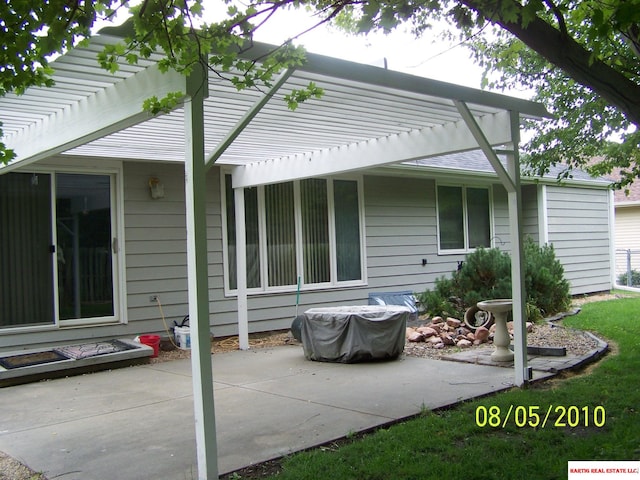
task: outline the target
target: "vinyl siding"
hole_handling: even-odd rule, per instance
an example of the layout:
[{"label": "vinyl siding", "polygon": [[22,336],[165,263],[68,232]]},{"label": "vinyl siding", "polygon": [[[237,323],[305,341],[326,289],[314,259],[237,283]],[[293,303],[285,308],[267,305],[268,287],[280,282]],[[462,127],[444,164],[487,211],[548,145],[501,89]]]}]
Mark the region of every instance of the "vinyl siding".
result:
[{"label": "vinyl siding", "polygon": [[609,222],[609,194],[608,190],[555,186],[548,185],[547,190],[547,214],[549,242],[553,245],[557,258],[564,265],[565,276],[571,285],[571,291],[573,295],[609,290],[611,286],[610,235]]},{"label": "vinyl siding", "polygon": [[[184,182],[183,165],[131,161],[123,163],[123,171],[127,322],[123,324],[51,330],[4,336],[3,341],[10,337],[13,348],[100,338],[131,337],[141,333],[163,333],[164,326],[158,305],[150,301],[150,295],[159,295],[166,323],[169,327],[188,313],[187,296],[186,234]],[[465,258],[465,254],[438,254],[437,243],[436,180],[428,178],[364,175],[363,182],[367,272],[366,285],[301,291],[299,312],[319,306],[356,305],[367,304],[369,292],[403,290],[420,292],[433,287],[437,278],[450,275]],[[607,191],[560,187],[548,187],[549,233],[575,293],[608,289],[608,253]],[[207,219],[210,318],[212,332],[219,337],[237,333],[236,296],[225,296],[223,273],[223,239],[220,180],[220,168],[214,167],[208,172]],[[250,294],[248,298],[249,332],[255,332],[289,328],[296,312],[296,291]],[[493,243],[506,251],[510,246],[507,194],[503,187],[494,184],[490,189],[493,206]],[[538,229],[536,187],[525,187],[523,191],[523,220],[525,233],[535,236]],[[149,196],[148,179],[157,176],[165,186],[165,198],[154,200]],[[473,185],[467,178],[459,184]],[[448,182],[455,183],[453,176]]]},{"label": "vinyl siding", "polygon": [[492,187],[493,205],[493,218],[494,226],[492,242],[494,246],[504,251],[508,251],[511,247],[510,234],[510,228],[508,204],[508,196],[506,191],[501,185],[495,185]]},{"label": "vinyl siding", "polygon": [[522,187],[522,215],[523,233],[526,237],[528,236],[536,242],[538,242],[540,233],[539,227],[538,210],[538,200],[537,185],[526,185]]},{"label": "vinyl siding", "polygon": [[624,207],[616,207],[615,212],[615,244],[616,252],[615,256],[616,268],[616,279],[622,274],[627,271],[627,255],[626,250],[631,250],[631,269],[640,270],[640,206],[626,206]]}]

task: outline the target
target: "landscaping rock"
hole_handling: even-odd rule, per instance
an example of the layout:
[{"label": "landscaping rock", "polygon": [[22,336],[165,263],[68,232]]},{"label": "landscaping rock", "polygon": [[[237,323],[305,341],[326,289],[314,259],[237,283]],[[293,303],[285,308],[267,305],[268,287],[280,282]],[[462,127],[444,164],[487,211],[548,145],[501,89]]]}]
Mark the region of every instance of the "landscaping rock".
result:
[{"label": "landscaping rock", "polygon": [[488,340],[490,332],[488,331],[490,330],[483,326],[481,326],[476,329],[474,337],[475,337],[474,340],[479,342],[480,343],[486,342]]},{"label": "landscaping rock", "polygon": [[446,345],[455,345],[456,342],[452,336],[448,334],[440,334],[442,335],[440,337],[445,346]]},{"label": "landscaping rock", "polygon": [[423,342],[425,339],[424,335],[414,330],[410,331],[412,332],[407,332],[406,337],[409,342]]},{"label": "landscaping rock", "polygon": [[420,333],[426,338],[432,337],[438,335],[438,330],[437,332],[434,328],[427,326],[421,326],[416,329],[418,333]]},{"label": "landscaping rock", "polygon": [[470,329],[463,327],[460,327],[456,328],[456,333],[459,335],[465,336],[469,334],[470,333],[472,333]]},{"label": "landscaping rock", "polygon": [[468,348],[472,346],[472,342],[466,339],[461,339],[463,340],[459,340],[456,344],[457,347],[462,348]]},{"label": "landscaping rock", "polygon": [[460,326],[462,322],[461,321],[451,317],[448,317],[446,321],[446,324],[451,327],[455,328],[460,327]]}]

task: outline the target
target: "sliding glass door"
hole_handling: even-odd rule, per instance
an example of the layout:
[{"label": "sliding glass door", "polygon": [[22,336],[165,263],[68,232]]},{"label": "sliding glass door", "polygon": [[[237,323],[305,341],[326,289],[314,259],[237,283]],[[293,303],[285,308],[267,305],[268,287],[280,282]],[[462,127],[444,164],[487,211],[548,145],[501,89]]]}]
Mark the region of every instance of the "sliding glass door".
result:
[{"label": "sliding glass door", "polygon": [[114,315],[112,236],[111,179],[109,175],[66,174],[56,174],[56,233],[58,302],[60,320],[100,317],[109,317]]},{"label": "sliding glass door", "polygon": [[47,174],[10,173],[5,175],[0,175],[0,328],[53,324],[55,320],[54,316],[53,285],[54,278],[52,256],[53,250],[51,220],[51,176]]},{"label": "sliding glass door", "polygon": [[114,252],[117,248],[115,232],[114,187],[115,176],[109,174],[49,173],[11,173],[0,176],[0,328],[52,325],[69,326],[97,322],[117,321],[117,270]]}]

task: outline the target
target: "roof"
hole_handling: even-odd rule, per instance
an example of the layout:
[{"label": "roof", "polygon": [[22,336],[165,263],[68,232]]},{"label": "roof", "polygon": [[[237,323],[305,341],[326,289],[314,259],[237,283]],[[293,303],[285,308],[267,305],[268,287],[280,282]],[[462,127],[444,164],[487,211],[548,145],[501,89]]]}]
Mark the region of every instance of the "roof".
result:
[{"label": "roof", "polygon": [[[403,165],[446,170],[449,171],[453,170],[462,173],[469,172],[495,175],[494,169],[482,151],[478,150],[473,150],[469,151],[453,153],[445,155],[403,163]],[[557,181],[566,170],[566,166],[562,165],[553,165],[546,174],[541,177],[530,172],[526,165],[522,165],[521,173],[524,179],[539,180]],[[567,181],[576,183],[591,183],[595,185],[608,186],[612,182],[604,177],[593,177],[584,171],[575,168],[571,172],[571,176]],[[503,155],[497,155],[502,164],[506,167],[506,157]]]},{"label": "roof", "polygon": [[[640,205],[640,181],[635,181],[621,189],[614,191],[614,202],[616,207],[635,206]],[[620,169],[616,169],[608,175],[613,181],[620,180],[621,178]]]},{"label": "roof", "polygon": [[[218,158],[216,164],[232,166],[252,166],[274,161],[282,162],[281,172],[303,168],[312,175],[318,172],[309,168],[312,159],[349,155],[346,163],[342,160],[327,168],[349,169],[366,168],[368,160],[351,163],[354,151],[371,158],[371,149],[387,148],[391,154],[376,160],[375,166],[477,148],[477,143],[468,132],[455,101],[464,102],[486,133],[488,141],[495,145],[510,141],[508,113],[517,112],[520,117],[537,118],[549,115],[541,104],[497,94],[314,54],[308,54],[306,63],[287,78],[277,93],[254,90],[237,91],[232,83],[210,74],[204,114],[206,156],[210,156],[234,130],[238,135]],[[160,74],[155,65],[159,55],[130,66],[123,58],[118,72],[110,74],[98,66],[96,55],[106,44],[118,41],[118,37],[98,35],[85,47],[73,49],[51,63],[55,87],[32,87],[23,95],[8,94],[0,100],[0,113],[6,144],[17,152],[17,159],[0,173],[60,153],[74,156],[183,162],[185,154],[184,108],[153,118],[141,110],[142,101],[155,93],[159,96],[185,87],[185,78],[175,73]],[[294,111],[288,109],[282,97],[292,89],[303,87],[312,81],[325,90],[323,98],[306,101]],[[240,130],[237,126],[257,102],[266,96],[272,95],[255,116]],[[257,58],[274,47],[257,43],[248,53]],[[259,180],[254,177],[244,179],[245,185]]]}]

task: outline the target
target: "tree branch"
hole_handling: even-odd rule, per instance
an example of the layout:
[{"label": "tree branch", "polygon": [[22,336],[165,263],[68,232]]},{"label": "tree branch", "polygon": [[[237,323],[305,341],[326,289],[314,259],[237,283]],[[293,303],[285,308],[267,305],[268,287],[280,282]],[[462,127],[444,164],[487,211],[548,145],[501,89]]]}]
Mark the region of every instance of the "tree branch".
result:
[{"label": "tree branch", "polygon": [[564,17],[558,6],[554,4],[552,0],[543,0],[544,2],[550,9],[556,18],[557,19],[560,32],[567,36],[569,36],[567,28]]},{"label": "tree branch", "polygon": [[521,17],[522,5],[514,0],[508,0],[509,7],[520,13],[517,21],[506,20],[497,15],[492,18],[488,17],[492,12],[487,12],[487,4],[482,0],[460,0],[461,3],[510,32],[530,48],[538,53],[578,82],[591,89],[612,105],[620,109],[630,122],[640,128],[640,86],[609,65],[600,60],[592,58],[591,52],[581,45],[573,38],[564,34],[542,19],[537,17],[527,24],[526,28],[522,26]]}]

